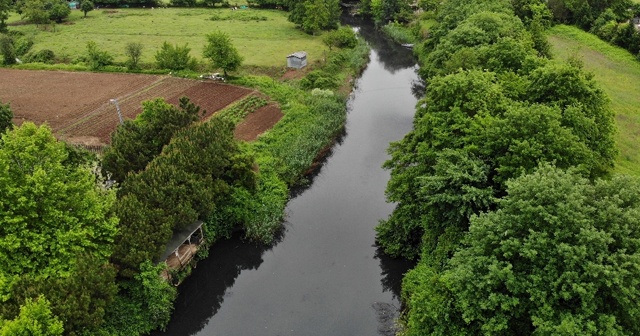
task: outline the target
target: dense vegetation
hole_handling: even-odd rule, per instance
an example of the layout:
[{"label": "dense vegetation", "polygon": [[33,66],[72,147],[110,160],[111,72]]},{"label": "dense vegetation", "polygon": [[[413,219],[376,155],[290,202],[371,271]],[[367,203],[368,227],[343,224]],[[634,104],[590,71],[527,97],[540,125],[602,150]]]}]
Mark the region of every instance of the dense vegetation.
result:
[{"label": "dense vegetation", "polygon": [[614,122],[608,99],[576,57],[565,63],[550,60],[550,49],[542,30],[551,22],[554,4],[537,1],[481,0],[471,1],[451,0],[440,3],[422,18],[436,18],[437,24],[429,30],[429,38],[416,47],[427,87],[425,96],[418,105],[413,131],[390,147],[391,158],[385,165],[393,174],[387,189],[388,200],[398,203],[392,215],[378,226],[377,242],[390,254],[419,260],[418,266],[406,275],[403,285],[403,299],[407,305],[404,335],[545,334],[598,334],[614,331],[620,334],[638,334],[634,301],[638,296],[635,280],[640,252],[638,222],[638,181],[624,177],[610,177],[616,155]]},{"label": "dense vegetation", "polygon": [[[244,76],[234,79],[237,83],[256,88],[283,106],[284,118],[271,131],[252,143],[241,143],[233,138],[233,129],[245,116],[268,103],[264,97],[252,95],[204,122],[200,122],[201,110],[184,97],[177,108],[161,100],[144,102],[141,115],[119,126],[112,136],[111,144],[100,159],[55,139],[47,126],[38,127],[28,123],[16,128],[11,125],[12,112],[9,105],[0,104],[0,119],[5,134],[0,142],[0,179],[2,185],[0,255],[4,266],[0,270],[0,334],[95,335],[139,335],[167,325],[177,290],[158,275],[166,268],[163,263],[155,264],[173,233],[197,220],[204,221],[205,242],[195,259],[206,258],[208,246],[241,230],[247,239],[260,243],[269,243],[279,229],[290,186],[306,183],[305,175],[323,149],[330,146],[343,129],[346,111],[345,96],[337,91],[366,64],[367,46],[342,30],[330,41],[332,49],[313,80],[295,80],[282,83],[267,77]],[[224,37],[222,42],[211,41],[210,48],[230,46]],[[188,267],[172,275],[179,280],[191,271]],[[333,82],[330,88],[321,83]]]}]

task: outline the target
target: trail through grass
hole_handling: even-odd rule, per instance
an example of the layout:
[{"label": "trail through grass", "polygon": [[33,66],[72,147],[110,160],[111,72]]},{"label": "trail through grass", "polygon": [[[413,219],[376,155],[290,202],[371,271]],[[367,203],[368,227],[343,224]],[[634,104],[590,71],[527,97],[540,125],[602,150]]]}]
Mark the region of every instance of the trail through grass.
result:
[{"label": "trail through grass", "polygon": [[[20,30],[34,37],[34,50],[51,49],[59,56],[65,55],[72,60],[78,56],[86,53],[86,43],[92,40],[96,42],[99,48],[112,54],[117,62],[122,62],[126,59],[124,51],[128,42],[139,42],[143,44],[142,63],[154,63],[154,55],[164,41],[183,46],[186,42],[191,49],[191,55],[201,60],[206,35],[216,29],[228,34],[241,55],[245,58],[244,65],[251,66],[279,67],[286,65],[286,56],[297,51],[307,51],[309,63],[323,58],[326,48],[322,43],[320,36],[313,36],[303,33],[287,20],[287,13],[283,11],[249,9],[233,10],[226,8],[166,8],[128,9],[102,8],[90,12],[85,20],[81,11],[74,10],[66,23],[47,27],[47,31],[33,25],[12,26],[11,29]],[[14,14],[8,22],[16,22],[20,18]]]},{"label": "trail through grass", "polygon": [[615,113],[618,132],[616,136],[617,144],[620,152],[616,162],[616,172],[640,176],[640,91],[638,91],[640,80],[640,62],[624,49],[612,46],[596,37],[577,28],[569,26],[559,25],[549,30],[549,40],[553,47],[553,52],[557,59],[565,60],[572,55],[578,55],[584,63],[585,69],[594,73],[595,79],[611,100],[611,105]]}]

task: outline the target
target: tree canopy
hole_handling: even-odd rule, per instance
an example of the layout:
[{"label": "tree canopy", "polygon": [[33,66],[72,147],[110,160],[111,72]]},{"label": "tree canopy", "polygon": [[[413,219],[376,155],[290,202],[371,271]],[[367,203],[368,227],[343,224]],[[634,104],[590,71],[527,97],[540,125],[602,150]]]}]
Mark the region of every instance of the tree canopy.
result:
[{"label": "tree canopy", "polygon": [[237,50],[233,45],[228,35],[221,31],[217,31],[207,35],[207,42],[208,42],[203,51],[203,57],[210,59],[214,67],[223,69],[225,78],[227,75],[227,71],[235,71],[242,63],[243,59],[239,54]]},{"label": "tree canopy", "polygon": [[159,99],[143,102],[143,112],[134,120],[126,120],[123,124],[118,126],[116,130],[112,135],[111,144],[104,153],[102,161],[103,174],[119,182],[123,182],[128,173],[141,171],[161,152],[163,147],[169,143],[175,132],[199,120],[200,116],[200,108],[192,103],[184,96],[180,101],[180,107],[178,108]]},{"label": "tree canopy", "polygon": [[120,233],[118,237],[114,260],[125,269],[136,270],[143,261],[159,257],[174,230],[178,230],[200,219],[205,219],[218,206],[224,203],[234,186],[245,188],[251,190],[255,189],[255,176],[252,157],[246,155],[233,137],[233,124],[216,117],[204,123],[195,125],[177,132],[169,144],[164,147],[161,154],[152,160],[146,168],[138,173],[132,174],[122,183],[119,200],[116,211],[121,219]]},{"label": "tree canopy", "polygon": [[3,266],[0,272],[11,275],[29,273],[44,277],[70,273],[81,254],[88,253],[104,260],[110,255],[113,238],[116,232],[117,220],[109,211],[115,200],[115,192],[100,188],[96,183],[96,179],[88,166],[66,164],[69,155],[65,145],[54,138],[48,126],[37,126],[28,122],[3,135],[0,147],[0,196],[0,216],[4,224],[0,227],[0,262]]},{"label": "tree canopy", "polygon": [[454,255],[446,268],[440,272],[424,264],[413,271],[405,280],[405,295],[412,313],[408,322],[412,331],[406,335],[436,334],[443,335],[520,334],[538,334],[594,335],[607,333],[633,335],[640,332],[637,322],[640,311],[635,303],[640,297],[640,270],[637,266],[640,259],[640,181],[627,177],[618,177],[593,183],[576,173],[545,165],[533,173],[508,182],[507,195],[500,203],[498,210],[473,217],[461,250]]}]

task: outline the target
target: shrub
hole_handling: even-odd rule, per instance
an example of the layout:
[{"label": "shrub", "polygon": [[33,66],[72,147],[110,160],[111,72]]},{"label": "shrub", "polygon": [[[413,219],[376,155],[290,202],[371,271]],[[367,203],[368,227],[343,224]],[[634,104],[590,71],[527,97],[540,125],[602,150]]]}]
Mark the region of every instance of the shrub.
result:
[{"label": "shrub", "polygon": [[2,34],[0,37],[0,53],[3,57],[3,63],[6,65],[10,65],[16,63],[16,55],[14,47],[12,38],[10,36]]},{"label": "shrub", "polygon": [[306,77],[301,80],[300,83],[301,87],[308,90],[316,88],[325,89],[332,89],[337,87],[337,81],[335,77],[323,71],[319,70],[315,70],[308,73]]},{"label": "shrub", "polygon": [[158,67],[162,69],[175,70],[183,70],[188,69],[195,70],[197,63],[195,59],[189,55],[191,49],[185,44],[184,46],[172,45],[166,42],[164,42],[161,48],[156,53],[155,57]]},{"label": "shrub", "polygon": [[44,49],[36,52],[29,52],[24,58],[23,62],[26,63],[38,63],[53,64],[55,59],[55,55],[53,51],[48,49]]},{"label": "shrub", "polygon": [[88,55],[87,59],[89,66],[91,70],[97,70],[105,66],[112,64],[113,58],[108,52],[103,50],[99,50],[96,43],[93,41],[88,41],[87,44],[87,49]]},{"label": "shrub", "polygon": [[330,50],[334,47],[343,48],[354,48],[357,44],[357,39],[354,31],[348,26],[344,26],[336,30],[331,31],[327,33],[323,36],[323,43],[328,46]]}]

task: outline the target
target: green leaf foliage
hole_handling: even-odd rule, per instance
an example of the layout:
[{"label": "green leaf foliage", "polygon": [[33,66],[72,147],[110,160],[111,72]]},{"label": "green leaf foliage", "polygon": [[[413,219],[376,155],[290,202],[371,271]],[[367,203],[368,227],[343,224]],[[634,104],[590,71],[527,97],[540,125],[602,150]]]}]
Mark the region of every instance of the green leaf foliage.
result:
[{"label": "green leaf foliage", "polygon": [[143,102],[143,112],[134,120],[126,120],[123,124],[118,126],[111,139],[111,144],[104,153],[102,161],[102,167],[103,175],[120,182],[124,181],[128,173],[141,171],[161,152],[163,147],[169,143],[175,132],[199,120],[200,116],[200,108],[192,103],[184,96],[180,101],[180,107],[178,108],[159,99]]},{"label": "green leaf foliage", "polygon": [[189,55],[191,49],[190,49],[186,43],[184,46],[172,45],[167,42],[163,42],[162,46],[156,53],[155,57],[158,69],[164,69],[176,71],[180,70],[191,69],[191,70],[195,69],[197,62],[193,57]]},{"label": "green leaf foliage", "polygon": [[122,185],[120,192],[121,198],[116,210],[121,218],[121,229],[113,259],[126,270],[136,270],[143,261],[158,258],[173,233],[199,219],[206,219],[217,206],[221,205],[235,187],[251,190],[255,189],[255,174],[253,170],[253,158],[243,152],[233,137],[233,123],[215,117],[204,123],[195,125],[177,132],[172,140],[152,162],[141,172],[129,175]]},{"label": "green leaf foliage", "polygon": [[110,211],[115,199],[114,191],[105,190],[97,186],[96,179],[89,167],[82,165],[65,165],[68,155],[65,144],[55,139],[47,125],[38,127],[31,123],[24,124],[4,134],[0,146],[0,216],[3,224],[0,228],[0,262],[3,266],[0,272],[11,275],[27,273],[40,277],[68,275],[82,254],[89,254],[104,261],[111,253],[111,245],[116,232],[117,220]]},{"label": "green leaf foliage", "polygon": [[225,78],[227,75],[227,71],[236,71],[244,59],[239,54],[237,50],[233,45],[228,35],[221,31],[217,31],[207,35],[207,42],[208,42],[203,51],[203,57],[210,59],[214,67],[223,69]]},{"label": "green leaf foliage", "polygon": [[424,264],[413,270],[405,280],[405,295],[410,311],[408,323],[411,331],[407,335],[495,334],[634,335],[640,332],[637,322],[640,311],[635,303],[640,297],[639,285],[640,239],[640,182],[627,177],[617,177],[592,183],[579,174],[544,165],[532,174],[523,176],[508,183],[508,195],[500,202],[499,209],[473,218],[462,249],[453,257],[446,268],[439,272]]},{"label": "green leaf foliage", "polygon": [[9,105],[10,104],[4,104],[0,102],[0,134],[1,134],[13,127],[13,113]]},{"label": "green leaf foliage", "polygon": [[114,267],[89,255],[84,255],[79,260],[77,266],[69,276],[63,277],[50,277],[46,279],[39,279],[27,274],[21,275],[13,285],[12,290],[13,297],[4,303],[0,309],[0,316],[16,316],[20,306],[25,304],[30,298],[43,295],[51,300],[50,309],[62,322],[67,335],[78,335],[92,333],[99,329],[104,322],[104,317],[107,309],[113,301],[118,290],[115,280],[116,272]]},{"label": "green leaf foliage", "polygon": [[63,335],[64,329],[61,321],[56,316],[51,313],[49,300],[41,296],[35,300],[28,299],[20,309],[20,314],[16,319],[2,323],[0,320],[0,335],[5,336],[58,336]]}]

